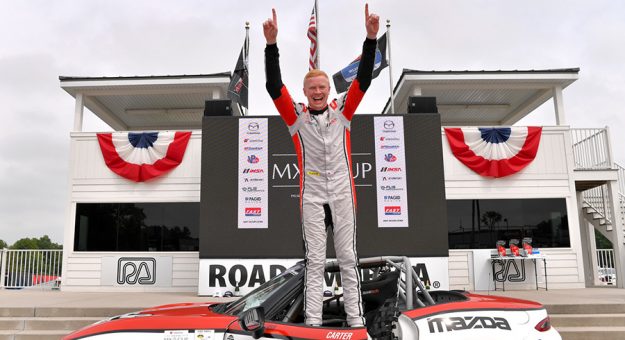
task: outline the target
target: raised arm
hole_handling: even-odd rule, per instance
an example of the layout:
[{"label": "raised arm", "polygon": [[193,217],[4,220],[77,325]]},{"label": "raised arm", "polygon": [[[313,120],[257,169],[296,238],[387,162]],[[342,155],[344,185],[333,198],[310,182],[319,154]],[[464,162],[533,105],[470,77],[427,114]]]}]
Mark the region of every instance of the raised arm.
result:
[{"label": "raised arm", "polygon": [[272,44],[276,44],[277,40],[278,30],[277,17],[276,10],[272,8],[272,18],[267,19],[263,24],[263,32],[265,36],[267,44],[268,45]]},{"label": "raised arm", "polygon": [[263,24],[263,32],[266,38],[265,59],[266,83],[266,88],[281,116],[288,126],[294,124],[297,118],[291,97],[286,88],[282,82],[279,61],[279,51],[277,45],[278,26],[276,10],[272,8],[272,18],[267,19]]},{"label": "raised arm", "polygon": [[379,16],[373,13],[370,14],[369,11],[368,6],[368,2],[365,6],[365,23],[367,34],[367,38],[370,39],[377,39],[377,35],[379,30]]},{"label": "raised arm", "polygon": [[362,55],[357,74],[357,78],[360,89],[364,92],[367,90],[371,82],[375,58],[375,54],[377,43],[377,36],[379,29],[379,16],[373,13],[369,14],[368,3],[365,6],[365,24],[367,35],[367,37],[363,45]]},{"label": "raised arm", "polygon": [[356,78],[352,83],[349,88],[345,98],[345,104],[343,113],[348,120],[351,120],[361,100],[371,83],[376,51],[377,41],[377,34],[379,30],[379,16],[373,13],[369,13],[368,4],[365,4],[365,26],[367,34],[366,38],[364,42],[360,61]]},{"label": "raised arm", "polygon": [[279,54],[277,44],[278,27],[276,10],[272,8],[272,18],[267,19],[263,24],[263,30],[266,40],[265,58],[266,80],[266,87],[272,99],[275,100],[281,95],[281,90],[283,86],[279,63]]}]

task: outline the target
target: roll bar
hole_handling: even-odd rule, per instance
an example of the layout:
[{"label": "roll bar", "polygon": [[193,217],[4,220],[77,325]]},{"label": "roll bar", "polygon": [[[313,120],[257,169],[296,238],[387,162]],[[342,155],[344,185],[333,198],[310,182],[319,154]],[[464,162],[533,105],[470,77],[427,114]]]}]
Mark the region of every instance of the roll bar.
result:
[{"label": "roll bar", "polygon": [[[420,306],[423,307],[427,305],[434,305],[435,303],[431,296],[422,283],[412,265],[408,257],[394,256],[382,256],[378,257],[361,258],[359,261],[359,266],[361,269],[374,268],[385,266],[393,268],[400,271],[404,275],[398,281],[398,294],[405,300],[407,309],[414,309],[413,300]],[[326,271],[333,272],[340,270],[337,260],[326,262]],[[421,291],[422,297],[418,296]]]}]

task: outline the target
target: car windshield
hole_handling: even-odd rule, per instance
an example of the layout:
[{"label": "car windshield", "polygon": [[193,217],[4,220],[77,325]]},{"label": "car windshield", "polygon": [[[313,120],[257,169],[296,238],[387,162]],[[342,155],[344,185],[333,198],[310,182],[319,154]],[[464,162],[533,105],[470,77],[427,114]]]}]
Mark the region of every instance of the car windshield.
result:
[{"label": "car windshield", "polygon": [[284,272],[270,280],[242,298],[232,303],[227,305],[223,313],[233,315],[237,315],[251,308],[259,306],[284,286],[291,278],[295,276],[303,269],[303,265],[299,264],[288,269]]}]

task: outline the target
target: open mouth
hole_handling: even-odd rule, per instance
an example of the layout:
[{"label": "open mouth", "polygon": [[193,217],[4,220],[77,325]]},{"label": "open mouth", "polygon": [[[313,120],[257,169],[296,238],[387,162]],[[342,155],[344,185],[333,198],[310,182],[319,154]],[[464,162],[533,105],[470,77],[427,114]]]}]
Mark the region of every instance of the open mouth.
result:
[{"label": "open mouth", "polygon": [[323,104],[324,98],[323,96],[314,96],[312,97],[313,103],[318,104]]}]

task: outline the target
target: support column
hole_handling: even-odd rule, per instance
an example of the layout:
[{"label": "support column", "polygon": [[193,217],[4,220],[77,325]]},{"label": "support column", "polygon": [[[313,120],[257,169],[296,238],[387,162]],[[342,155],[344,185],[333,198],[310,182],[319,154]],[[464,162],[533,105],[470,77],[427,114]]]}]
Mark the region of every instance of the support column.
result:
[{"label": "support column", "polygon": [[589,272],[586,273],[586,277],[589,277],[591,281],[590,282],[592,285],[597,286],[600,284],[598,274],[598,264],[599,262],[597,257],[596,236],[596,231],[595,226],[591,224],[586,222],[584,225],[588,231],[589,252],[589,256],[590,264]]},{"label": "support column", "polygon": [[220,94],[220,90],[218,88],[214,88],[216,89],[213,89],[212,94],[212,99],[220,99],[221,95]]},{"label": "support column", "polygon": [[564,112],[562,93],[562,87],[560,86],[556,86],[552,88],[555,113],[556,117],[556,125],[560,126],[561,125],[566,125],[566,122]]},{"label": "support column", "polygon": [[75,107],[74,124],[73,131],[76,132],[81,132],[82,130],[83,120],[84,104],[84,100],[83,93],[78,93],[75,97]]},{"label": "support column", "polygon": [[610,201],[612,212],[612,219],[614,236],[612,241],[613,245],[615,261],[615,265],[617,280],[617,288],[625,288],[625,236],[623,228],[625,227],[621,222],[621,212],[619,200],[618,185],[618,181],[610,181],[607,183],[608,191],[608,198]]},{"label": "support column", "polygon": [[582,249],[581,253],[584,271],[584,281],[586,287],[591,287],[597,284],[597,278],[595,273],[597,272],[596,252],[596,248],[594,236],[594,226],[586,220],[586,214],[583,207],[583,201],[582,192],[576,192],[578,207],[578,216],[580,229],[581,249]]}]

